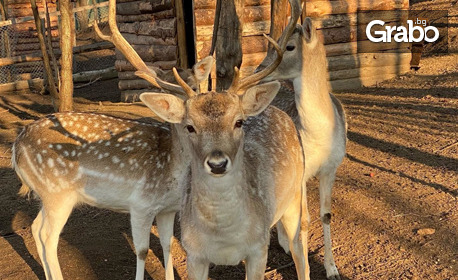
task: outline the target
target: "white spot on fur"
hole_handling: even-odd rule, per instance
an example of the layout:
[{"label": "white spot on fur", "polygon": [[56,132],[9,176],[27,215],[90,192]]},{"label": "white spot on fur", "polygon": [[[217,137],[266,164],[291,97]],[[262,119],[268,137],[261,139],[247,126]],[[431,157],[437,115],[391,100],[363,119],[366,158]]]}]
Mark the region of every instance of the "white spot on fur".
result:
[{"label": "white spot on fur", "polygon": [[54,166],[54,160],[52,158],[48,158],[47,163],[47,164],[49,168],[53,168]]},{"label": "white spot on fur", "polygon": [[115,164],[120,162],[120,160],[117,156],[113,156],[112,158],[112,162],[115,163]]},{"label": "white spot on fur", "polygon": [[37,154],[36,157],[38,164],[42,164],[43,160],[42,162],[42,158],[41,154]]}]

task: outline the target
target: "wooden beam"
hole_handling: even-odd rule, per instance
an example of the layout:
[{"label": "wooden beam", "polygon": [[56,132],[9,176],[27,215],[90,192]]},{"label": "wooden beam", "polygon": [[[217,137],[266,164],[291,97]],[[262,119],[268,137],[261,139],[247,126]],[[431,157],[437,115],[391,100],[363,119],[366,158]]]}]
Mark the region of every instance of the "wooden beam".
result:
[{"label": "wooden beam", "polygon": [[287,0],[272,0],[271,3],[271,18],[270,35],[273,39],[277,41],[280,37],[286,24],[287,20],[287,14],[289,5]]},{"label": "wooden beam", "polygon": [[185,26],[185,22],[183,6],[183,0],[175,0],[175,14],[177,19],[176,26],[177,30],[178,52],[178,65],[176,66],[183,68],[189,68],[188,62],[187,45]]},{"label": "wooden beam", "polygon": [[73,79],[72,75],[73,55],[73,38],[74,30],[72,22],[73,16],[71,1],[69,0],[59,0],[59,6],[61,13],[61,19],[59,28],[60,38],[60,45],[62,53],[61,59],[61,80],[59,90],[60,99],[59,112],[67,112],[73,110]]},{"label": "wooden beam", "polygon": [[217,77],[216,90],[221,91],[228,89],[232,82],[234,74],[234,67],[240,67],[242,62],[242,51],[241,42],[243,26],[243,16],[244,0],[227,0],[222,2],[221,12],[218,33],[218,37],[216,43],[216,69]]}]

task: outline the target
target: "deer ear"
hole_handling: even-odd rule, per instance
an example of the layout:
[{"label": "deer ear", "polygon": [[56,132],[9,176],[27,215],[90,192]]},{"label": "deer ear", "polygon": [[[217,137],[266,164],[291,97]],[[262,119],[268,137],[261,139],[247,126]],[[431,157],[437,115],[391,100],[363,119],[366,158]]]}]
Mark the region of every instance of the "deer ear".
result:
[{"label": "deer ear", "polygon": [[242,97],[242,105],[245,115],[249,116],[253,116],[257,115],[266,109],[266,108],[272,101],[278,92],[280,88],[280,83],[277,81],[267,83],[263,84],[254,86],[248,89]]},{"label": "deer ear", "polygon": [[203,59],[194,65],[193,68],[194,75],[198,83],[199,83],[208,78],[208,76],[210,73],[215,60],[212,56],[208,56]]},{"label": "deer ear", "polygon": [[304,37],[307,43],[310,43],[314,37],[315,33],[315,29],[313,25],[312,21],[310,17],[306,17],[302,26]]},{"label": "deer ear", "polygon": [[140,95],[140,100],[149,108],[156,114],[161,118],[170,123],[181,123],[183,119],[185,112],[185,105],[183,100],[173,95],[167,94],[155,93],[145,92]]}]

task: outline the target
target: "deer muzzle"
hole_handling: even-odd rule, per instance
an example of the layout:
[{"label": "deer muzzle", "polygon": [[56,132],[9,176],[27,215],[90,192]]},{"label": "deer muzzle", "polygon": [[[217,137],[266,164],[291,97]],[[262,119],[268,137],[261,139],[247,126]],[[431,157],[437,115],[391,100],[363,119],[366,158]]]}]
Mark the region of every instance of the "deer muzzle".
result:
[{"label": "deer muzzle", "polygon": [[226,173],[227,173],[230,168],[231,164],[231,160],[230,159],[226,154],[219,150],[214,150],[216,151],[213,151],[206,157],[205,162],[205,168],[208,173],[213,176],[222,176]]}]

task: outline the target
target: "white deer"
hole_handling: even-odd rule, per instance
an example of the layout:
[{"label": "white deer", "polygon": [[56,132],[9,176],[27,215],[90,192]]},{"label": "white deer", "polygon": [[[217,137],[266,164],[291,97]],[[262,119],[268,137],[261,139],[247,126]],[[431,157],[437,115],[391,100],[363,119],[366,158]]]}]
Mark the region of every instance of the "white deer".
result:
[{"label": "white deer", "polygon": [[[174,279],[170,243],[172,238],[175,213],[180,210],[181,190],[189,180],[190,157],[183,148],[176,136],[176,127],[160,123],[150,124],[87,113],[56,113],[40,119],[25,127],[13,144],[13,167],[23,183],[20,193],[24,195],[32,191],[42,201],[42,207],[32,225],[32,231],[38,251],[47,279],[59,280],[63,278],[57,255],[59,236],[74,207],[81,204],[87,204],[116,211],[130,213],[133,241],[137,257],[136,280],[144,279],[145,260],[149,246],[150,228],[155,217],[164,254],[166,279]],[[142,75],[162,88],[183,95],[185,91],[179,86],[167,82],[157,77],[155,72],[147,66],[132,49],[122,48],[122,52],[128,54],[132,63],[143,70]],[[199,82],[207,78],[214,61],[213,57],[207,57],[194,66],[194,79]],[[115,1],[110,0],[110,25],[113,39],[122,46],[129,46],[117,29],[115,18]]]},{"label": "white deer", "polygon": [[[264,81],[268,81],[280,79],[293,79],[294,91],[294,99],[273,101],[272,103],[291,115],[296,124],[301,140],[305,158],[305,179],[307,180],[314,176],[319,176],[320,208],[320,214],[324,235],[324,264],[328,279],[340,279],[332,252],[330,223],[331,219],[331,201],[332,187],[335,180],[336,172],[345,155],[346,147],[346,122],[344,110],[340,102],[329,90],[326,54],[324,46],[320,40],[310,18],[306,18],[302,26],[298,24],[288,41],[282,62]],[[258,69],[262,69],[278,57],[276,53],[270,51]],[[285,234],[280,223],[278,228],[280,245],[288,252]]]}]

